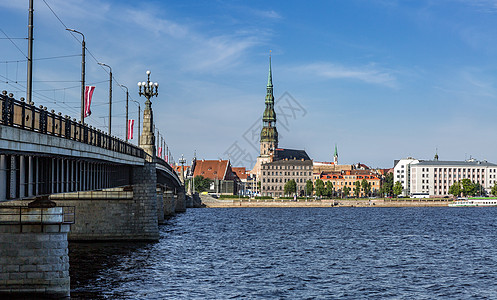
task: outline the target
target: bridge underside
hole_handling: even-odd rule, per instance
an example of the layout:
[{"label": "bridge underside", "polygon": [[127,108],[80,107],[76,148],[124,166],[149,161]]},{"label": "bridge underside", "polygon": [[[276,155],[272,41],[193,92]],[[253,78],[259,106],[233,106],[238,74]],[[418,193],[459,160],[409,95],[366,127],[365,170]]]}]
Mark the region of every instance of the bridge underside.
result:
[{"label": "bridge underside", "polygon": [[43,195],[80,191],[87,191],[128,185],[131,184],[131,179],[132,166],[79,158],[58,156],[36,153],[27,154],[11,153],[2,151],[0,154],[0,201],[28,198]]}]

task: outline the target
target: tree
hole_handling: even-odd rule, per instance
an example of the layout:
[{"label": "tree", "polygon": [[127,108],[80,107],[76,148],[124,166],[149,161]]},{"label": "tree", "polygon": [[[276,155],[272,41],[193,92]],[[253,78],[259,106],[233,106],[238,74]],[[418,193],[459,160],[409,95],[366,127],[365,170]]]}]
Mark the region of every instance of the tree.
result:
[{"label": "tree", "polygon": [[204,178],[203,176],[199,175],[198,175],[194,177],[194,183],[195,191],[199,192],[200,193],[209,190],[212,180],[208,178]]},{"label": "tree", "polygon": [[395,182],[394,187],[393,185],[392,191],[396,198],[400,193],[401,195],[403,188],[403,187],[400,181],[396,181],[398,182]]},{"label": "tree", "polygon": [[308,196],[312,196],[312,193],[314,189],[313,182],[311,180],[307,180],[305,188],[306,193]]},{"label": "tree", "polygon": [[324,183],[321,179],[317,179],[315,183],[316,196],[320,197],[324,195],[325,194],[325,190]]},{"label": "tree", "polygon": [[455,197],[458,197],[461,193],[461,184],[458,180],[458,182],[456,182],[448,188],[450,189],[447,191]]},{"label": "tree", "polygon": [[497,196],[497,182],[491,189],[491,191],[492,195]]},{"label": "tree", "polygon": [[296,193],[297,187],[296,181],[293,179],[292,179],[285,183],[284,188],[284,193],[287,195],[291,195]]},{"label": "tree", "polygon": [[354,191],[355,197],[359,197],[359,195],[361,191],[361,185],[360,181],[356,181],[354,184],[355,188],[354,186]]},{"label": "tree", "polygon": [[462,187],[461,192],[462,192],[464,196],[474,196],[478,190],[476,189],[478,188],[471,180],[466,178],[461,180],[461,185]]},{"label": "tree", "polygon": [[325,185],[325,195],[329,197],[332,197],[333,195],[333,183],[331,181],[327,181]]},{"label": "tree", "polygon": [[365,179],[364,178],[361,182],[361,186],[364,192],[364,196],[369,196],[369,195],[371,191],[371,184]]},{"label": "tree", "polygon": [[384,178],[380,192],[383,196],[387,195],[391,195],[393,191],[393,173],[388,173]]},{"label": "tree", "polygon": [[345,197],[348,197],[350,192],[350,188],[347,186],[346,185],[343,189],[343,193]]}]

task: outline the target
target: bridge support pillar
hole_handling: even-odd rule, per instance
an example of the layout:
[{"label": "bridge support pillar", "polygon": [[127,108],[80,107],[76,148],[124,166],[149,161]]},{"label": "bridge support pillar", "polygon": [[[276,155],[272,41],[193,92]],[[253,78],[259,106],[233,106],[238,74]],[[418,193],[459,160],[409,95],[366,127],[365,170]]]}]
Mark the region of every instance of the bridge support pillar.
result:
[{"label": "bridge support pillar", "polygon": [[164,224],[164,219],[165,216],[164,211],[164,193],[162,188],[160,187],[158,187],[156,188],[157,206],[158,224]]},{"label": "bridge support pillar", "polygon": [[175,210],[175,212],[185,212],[186,210],[186,204],[185,191],[183,187],[183,186],[177,190],[177,200]]},{"label": "bridge support pillar", "polygon": [[42,208],[14,207],[2,207],[0,217],[0,298],[8,298],[12,297],[16,299],[27,298],[31,299],[40,298],[69,298],[70,288],[69,263],[67,235],[71,225],[63,223],[63,213],[61,207]]},{"label": "bridge support pillar", "polygon": [[0,202],[5,201],[7,196],[7,170],[6,155],[1,154],[3,155],[0,155]]},{"label": "bridge support pillar", "polygon": [[156,164],[153,162],[146,161],[143,167],[133,167],[132,184],[133,182],[133,200],[137,203],[139,203],[139,208],[135,213],[135,218],[140,220],[143,232],[144,239],[149,240],[159,240],[157,207],[157,194],[156,187],[157,183]]},{"label": "bridge support pillar", "polygon": [[175,214],[176,201],[175,200],[173,193],[173,191],[170,191],[166,190],[165,192],[164,190],[163,198],[164,212],[163,212],[165,216],[171,216]]}]

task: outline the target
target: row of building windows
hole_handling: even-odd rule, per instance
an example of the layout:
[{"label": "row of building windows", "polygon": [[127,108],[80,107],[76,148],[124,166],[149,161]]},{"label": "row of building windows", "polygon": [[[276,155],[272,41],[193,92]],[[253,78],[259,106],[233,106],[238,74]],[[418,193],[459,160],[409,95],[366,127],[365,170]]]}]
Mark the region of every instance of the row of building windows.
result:
[{"label": "row of building windows", "polygon": [[[483,174],[485,171],[485,169],[477,168],[434,168],[433,171],[436,172],[480,172],[480,170]],[[421,171],[424,172],[428,172],[431,170],[428,168],[421,168]],[[497,170],[495,169],[486,169],[491,173],[496,173]],[[399,171],[400,170],[396,171],[399,172]],[[412,169],[415,170],[417,169]],[[403,169],[402,172],[403,174]]]},{"label": "row of building windows", "polygon": [[[268,170],[267,175],[270,176],[296,176],[294,175],[301,176],[312,176],[312,173],[310,172],[297,172],[286,172],[278,171],[274,172],[274,171],[269,172]],[[266,174],[265,170],[264,172],[263,170],[262,175],[265,176]]]},{"label": "row of building windows", "polygon": [[[286,178],[267,178],[267,181],[266,178],[262,178],[262,182],[265,183],[271,183],[269,182],[276,183],[274,182],[279,183],[277,182],[283,183],[283,182],[285,183],[291,180],[292,179]],[[306,182],[306,178],[291,178],[293,179],[297,182],[304,183]]]},{"label": "row of building windows", "polygon": [[279,169],[277,170],[283,169],[281,170],[289,169],[287,170],[296,169],[303,169],[307,170],[312,169],[312,166],[292,166],[294,165],[286,166],[281,166],[275,165],[277,166],[269,165],[264,165],[263,164],[262,169]]}]

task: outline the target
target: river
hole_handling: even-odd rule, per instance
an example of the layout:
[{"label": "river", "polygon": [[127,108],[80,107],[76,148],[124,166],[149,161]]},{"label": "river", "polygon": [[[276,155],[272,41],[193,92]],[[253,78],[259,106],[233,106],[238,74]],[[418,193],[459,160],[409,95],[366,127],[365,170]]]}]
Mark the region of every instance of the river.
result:
[{"label": "river", "polygon": [[160,225],[160,241],[156,243],[69,243],[71,286],[71,297],[75,299],[337,299],[429,299],[437,298],[456,299],[497,299],[497,217],[497,208],[429,208],[217,208],[191,209],[168,220],[166,225]]}]

